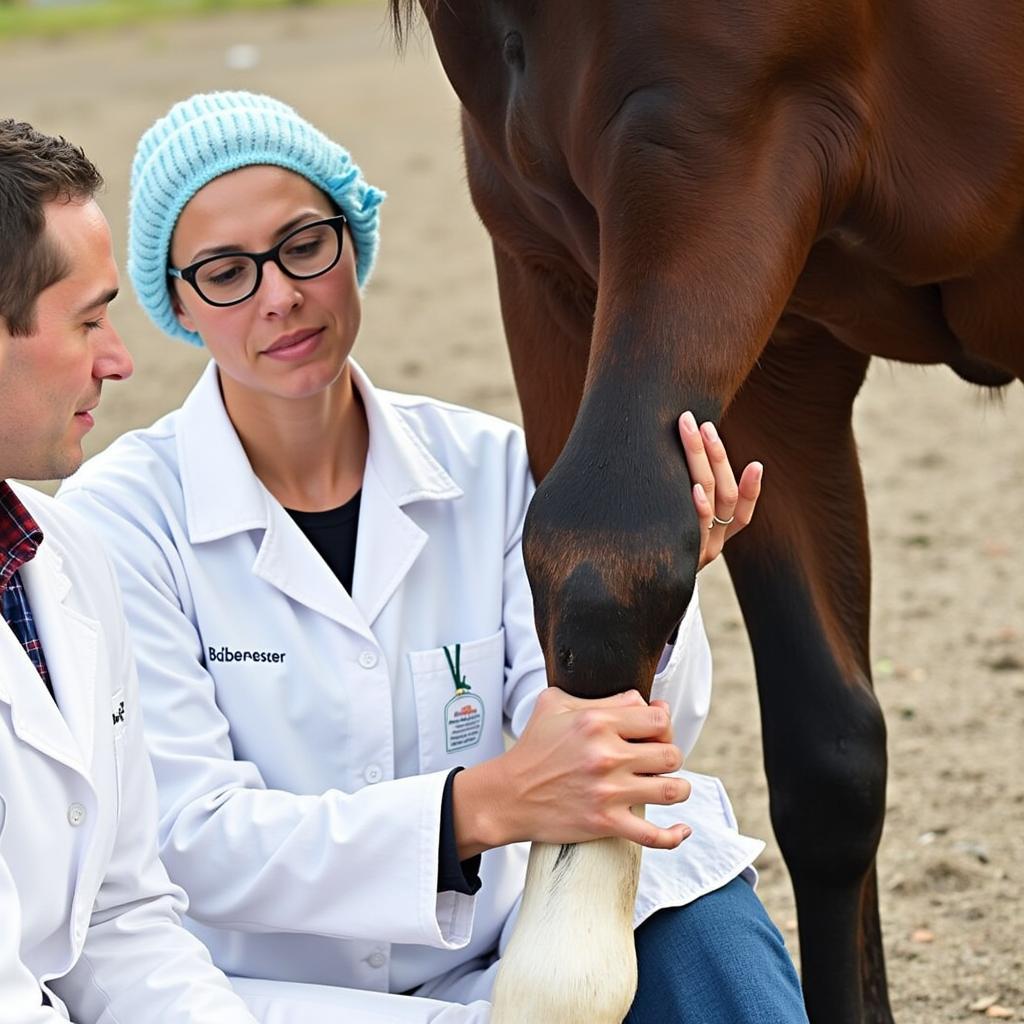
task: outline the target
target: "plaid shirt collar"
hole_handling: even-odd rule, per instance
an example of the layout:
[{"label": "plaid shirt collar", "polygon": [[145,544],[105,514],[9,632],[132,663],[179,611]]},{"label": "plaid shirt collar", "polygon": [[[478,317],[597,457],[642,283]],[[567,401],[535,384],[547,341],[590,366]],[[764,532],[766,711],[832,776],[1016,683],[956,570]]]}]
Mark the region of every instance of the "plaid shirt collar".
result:
[{"label": "plaid shirt collar", "polygon": [[0,595],[6,589],[14,573],[35,556],[43,539],[43,534],[39,526],[6,481],[0,480]]}]

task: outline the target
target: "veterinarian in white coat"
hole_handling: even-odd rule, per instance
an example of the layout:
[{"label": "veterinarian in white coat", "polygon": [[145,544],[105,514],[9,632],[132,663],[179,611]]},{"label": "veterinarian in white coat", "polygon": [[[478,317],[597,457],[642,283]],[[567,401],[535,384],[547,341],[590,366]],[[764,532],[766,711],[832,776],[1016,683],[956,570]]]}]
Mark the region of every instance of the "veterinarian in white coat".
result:
[{"label": "veterinarian in white coat", "polygon": [[92,534],[71,511],[27,487],[9,485],[6,478],[49,479],[68,475],[82,462],[82,439],[92,425],[103,382],[130,376],[133,363],[105,316],[118,282],[107,222],[93,198],[102,181],[82,151],[25,123],[0,119],[0,389],[0,830],[0,1024],[116,1024],[253,1024],[254,1019],[178,916],[185,906],[183,891],[170,882],[157,854],[155,785],[144,742],[135,669],[114,571]]},{"label": "veterinarian in white coat", "polygon": [[[332,986],[338,1021],[372,994],[390,1001],[396,1020],[433,1020],[438,1007],[402,994],[452,1001],[443,1020],[483,1020],[495,969],[523,883],[527,848],[511,824],[494,766],[515,764],[534,781],[543,773],[527,761],[542,750],[545,765],[580,752],[580,740],[561,730],[582,704],[552,690],[526,727],[546,682],[519,541],[532,486],[521,432],[500,420],[435,401],[377,391],[348,356],[358,323],[358,290],[376,249],[376,193],[365,185],[345,154],[280,103],[246,94],[217,94],[181,103],[142,138],[133,175],[131,275],[146,308],[169,333],[205,341],[215,357],[181,409],[117,441],[65,484],[60,496],[101,530],[122,576],[143,683],[146,729],[160,788],[162,857],[191,898],[190,925],[229,974],[271,991],[274,979]],[[718,780],[693,775],[690,800],[683,782],[666,796],[663,761],[632,765],[614,811],[658,849],[645,850],[636,920],[711,892],[746,870],[762,845],[739,834]],[[655,682],[654,697],[671,701],[676,744],[688,751],[708,711],[711,660],[695,600]],[[442,887],[447,791],[454,794],[454,833],[468,876],[480,851],[479,890]],[[356,506],[358,542],[348,582],[315,527],[333,529]],[[615,725],[652,710],[618,698],[602,705]],[[567,803],[552,841],[580,839],[583,828]],[[181,268],[180,305],[172,307],[162,266]],[[616,750],[665,750],[649,726],[646,744],[630,745],[616,732]],[[656,828],[627,814],[639,796]],[[160,218],[185,206],[173,235]],[[502,724],[522,740],[505,755]],[[681,818],[694,832],[679,849]]]},{"label": "veterinarian in white coat", "polygon": [[[70,1018],[75,1021],[190,1022],[245,1024],[253,1020],[198,942],[178,922],[185,903],[182,891],[170,883],[157,855],[155,788],[145,748],[132,654],[113,571],[92,534],[45,496],[20,487],[16,492],[42,530],[44,539],[35,557],[19,570],[39,634],[54,692],[51,697],[12,630],[0,625],[0,1021],[12,1024],[46,1024]],[[52,1006],[41,1006],[40,990],[46,993]]]}]

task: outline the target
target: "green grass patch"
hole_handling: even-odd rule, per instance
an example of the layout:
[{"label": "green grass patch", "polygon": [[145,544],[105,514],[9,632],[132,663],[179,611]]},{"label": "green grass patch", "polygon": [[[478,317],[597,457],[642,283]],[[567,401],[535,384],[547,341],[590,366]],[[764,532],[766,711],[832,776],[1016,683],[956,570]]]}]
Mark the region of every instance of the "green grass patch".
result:
[{"label": "green grass patch", "polygon": [[97,0],[93,2],[60,4],[52,6],[30,6],[23,0],[0,0],[0,40],[28,37],[45,37],[62,36],[82,31],[114,28],[162,19],[244,10],[264,10],[324,6],[349,6],[368,2],[368,0]]}]

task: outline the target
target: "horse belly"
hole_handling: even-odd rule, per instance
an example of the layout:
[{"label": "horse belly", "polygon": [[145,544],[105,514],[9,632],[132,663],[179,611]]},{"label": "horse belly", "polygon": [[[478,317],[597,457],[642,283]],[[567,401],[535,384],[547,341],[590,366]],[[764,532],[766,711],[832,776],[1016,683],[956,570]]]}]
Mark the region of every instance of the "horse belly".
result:
[{"label": "horse belly", "polygon": [[1024,259],[1024,229],[1019,231],[1006,247],[976,268],[970,275],[944,283],[941,288],[943,309],[951,328],[969,356],[1004,369],[1017,378],[1024,379]]},{"label": "horse belly", "polygon": [[[844,245],[838,236],[821,241],[814,247],[788,305],[786,311],[825,327],[832,335],[852,349],[868,355],[921,364],[946,364],[967,381],[992,386],[1004,384],[1014,375],[1021,376],[1021,325],[1024,321],[1024,294],[1014,282],[1024,281],[1024,245],[1002,251],[974,275],[941,284],[909,285],[872,260],[871,255],[860,247]],[[776,340],[785,339],[784,320]]]}]

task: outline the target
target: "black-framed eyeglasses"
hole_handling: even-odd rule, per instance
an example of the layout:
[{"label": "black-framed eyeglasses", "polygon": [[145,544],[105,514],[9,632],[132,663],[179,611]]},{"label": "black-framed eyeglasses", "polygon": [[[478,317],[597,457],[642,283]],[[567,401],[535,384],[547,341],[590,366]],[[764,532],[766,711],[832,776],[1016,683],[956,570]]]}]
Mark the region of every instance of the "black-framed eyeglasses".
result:
[{"label": "black-framed eyeglasses", "polygon": [[341,256],[346,218],[342,213],[332,217],[302,225],[287,235],[273,247],[262,253],[231,252],[203,258],[184,268],[168,268],[168,275],[188,282],[205,303],[219,307],[233,306],[253,296],[260,287],[264,263],[273,262],[288,278],[306,280],[323,275],[334,267]]}]

